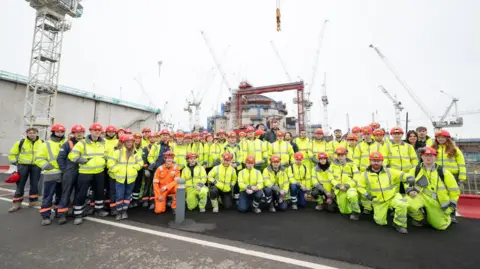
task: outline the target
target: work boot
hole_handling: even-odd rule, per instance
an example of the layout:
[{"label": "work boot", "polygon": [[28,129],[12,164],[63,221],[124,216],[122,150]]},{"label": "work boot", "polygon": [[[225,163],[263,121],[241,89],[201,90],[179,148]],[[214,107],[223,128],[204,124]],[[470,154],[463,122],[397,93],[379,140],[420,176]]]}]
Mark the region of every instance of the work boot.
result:
[{"label": "work boot", "polygon": [[458,224],[458,219],[457,221],[456,215],[454,212],[451,216],[451,223],[456,224]]},{"label": "work boot", "polygon": [[408,233],[407,228],[401,227],[395,224],[393,224],[393,225],[399,233],[403,234],[407,234]]},{"label": "work boot", "polygon": [[12,213],[18,211],[20,208],[21,210],[21,202],[13,202],[13,203],[12,207],[7,211],[10,213]]},{"label": "work boot", "polygon": [[172,208],[172,212],[175,216],[176,212],[176,208]]},{"label": "work boot", "polygon": [[67,223],[67,219],[65,215],[63,215],[59,217],[58,222],[59,225],[63,225],[63,224]]},{"label": "work boot", "polygon": [[127,219],[128,217],[127,210],[123,210],[121,214],[121,219]]},{"label": "work boot", "polygon": [[366,215],[371,215],[372,213],[372,211],[367,209],[364,209],[362,213]]},{"label": "work boot", "polygon": [[421,221],[412,220],[412,223],[411,224],[416,227],[423,227],[423,222]]},{"label": "work boot", "polygon": [[49,225],[51,224],[51,220],[50,217],[42,217],[41,225],[44,226]]},{"label": "work boot", "polygon": [[37,207],[41,206],[41,205],[40,201],[30,201],[28,206],[31,207]]},{"label": "work boot", "polygon": [[118,211],[114,208],[113,207],[110,211],[110,215],[113,216],[114,216],[118,215]]},{"label": "work boot", "polygon": [[351,220],[355,220],[355,221],[359,220],[359,213],[353,212],[352,214],[351,212],[350,219]]},{"label": "work boot", "polygon": [[219,208],[218,207],[214,207],[212,210],[213,213],[218,213],[219,212]]},{"label": "work boot", "polygon": [[131,203],[131,204],[133,208],[134,208],[139,206],[139,202],[136,200]]},{"label": "work boot", "polygon": [[257,207],[252,209],[254,210],[253,211],[258,214],[261,213],[261,209]]},{"label": "work boot", "polygon": [[98,217],[104,217],[108,216],[108,212],[107,212],[103,210],[98,210],[96,211],[95,211],[94,215]]},{"label": "work boot", "polygon": [[318,204],[315,208],[315,210],[319,211],[323,211],[323,209],[324,209],[322,204]]},{"label": "work boot", "polygon": [[205,208],[200,208],[199,211],[200,213],[204,213],[206,211]]},{"label": "work boot", "polygon": [[84,212],[84,216],[93,215],[94,213],[94,208],[89,206],[88,206],[86,210]]},{"label": "work boot", "polygon": [[116,221],[120,221],[122,218],[122,212],[117,212],[116,216],[115,214],[115,219]]},{"label": "work boot", "polygon": [[152,203],[149,208],[149,210],[154,210],[155,209],[155,205],[156,204]]},{"label": "work boot", "polygon": [[271,203],[269,207],[269,212],[275,213],[276,211],[275,207],[273,203]]},{"label": "work boot", "polygon": [[83,223],[83,218],[81,217],[75,217],[74,220],[73,224],[75,225],[79,225]]},{"label": "work boot", "polygon": [[143,201],[142,206],[143,208],[147,208],[148,206],[148,201]]},{"label": "work boot", "polygon": [[292,208],[293,210],[297,210],[298,208],[297,204],[292,204]]}]

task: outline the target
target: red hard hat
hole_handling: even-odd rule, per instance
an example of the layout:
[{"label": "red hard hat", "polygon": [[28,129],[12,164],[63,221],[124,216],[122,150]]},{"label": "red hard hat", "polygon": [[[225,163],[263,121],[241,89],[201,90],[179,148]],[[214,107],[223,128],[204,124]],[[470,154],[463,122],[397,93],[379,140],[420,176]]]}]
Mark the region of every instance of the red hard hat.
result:
[{"label": "red hard hat", "polygon": [[196,131],[192,133],[192,138],[195,138],[200,136],[199,132]]},{"label": "red hard hat", "polygon": [[113,125],[108,125],[105,130],[107,132],[117,132],[117,130],[115,126]]},{"label": "red hard hat", "polygon": [[131,129],[128,128],[124,130],[125,134],[132,134],[132,133]]},{"label": "red hard hat", "polygon": [[297,160],[303,160],[304,157],[302,152],[296,152],[294,155],[294,159]]},{"label": "red hard hat", "polygon": [[183,132],[179,131],[180,132],[175,133],[175,137],[184,137],[185,136]]},{"label": "red hard hat", "polygon": [[380,128],[380,124],[376,122],[373,122],[368,125],[374,129],[376,129]]},{"label": "red hard hat", "polygon": [[347,134],[347,141],[352,140],[358,141],[358,137],[357,136],[353,134],[349,134],[348,136]]},{"label": "red hard hat", "polygon": [[77,124],[73,126],[72,125],[71,131],[72,133],[83,132],[85,131],[85,129],[82,125],[78,124]]},{"label": "red hard hat", "polygon": [[63,124],[54,124],[51,128],[51,132],[61,131],[65,132],[66,130],[66,129]]},{"label": "red hard hat", "polygon": [[252,155],[248,156],[247,155],[245,162],[247,164],[255,164],[255,156],[250,156]]},{"label": "red hard hat", "polygon": [[255,135],[258,136],[260,136],[264,134],[264,131],[260,129],[259,129],[255,131]]},{"label": "red hard hat", "polygon": [[222,154],[222,157],[224,161],[231,161],[232,159],[232,154],[230,152],[226,152]]},{"label": "red hard hat", "polygon": [[147,139],[148,138],[156,137],[157,135],[157,133],[155,132],[151,132],[147,135]]},{"label": "red hard hat", "polygon": [[241,137],[245,137],[246,135],[246,133],[242,131],[243,132],[239,132],[239,136]]},{"label": "red hard hat", "polygon": [[405,132],[399,127],[395,127],[391,129],[390,134],[402,134]]},{"label": "red hard hat", "polygon": [[316,130],[315,128],[314,134],[323,135],[324,134],[323,129],[319,128],[317,128]]},{"label": "red hard hat", "polygon": [[378,135],[383,135],[381,136],[385,135],[385,132],[381,129],[376,129],[373,131],[373,135],[377,136]]},{"label": "red hard hat", "polygon": [[163,128],[160,132],[160,136],[161,135],[165,134],[170,135],[170,132],[168,130],[164,129]]},{"label": "red hard hat", "polygon": [[225,134],[224,135],[226,134],[224,130],[222,129],[220,129],[217,133],[217,135]]},{"label": "red hard hat", "polygon": [[206,133],[208,134],[205,134],[205,138],[212,137],[214,136],[210,133]]},{"label": "red hard hat", "polygon": [[103,131],[103,128],[101,124],[97,123],[93,123],[90,127],[89,130],[92,131],[92,130],[99,131]]},{"label": "red hard hat", "polygon": [[190,134],[185,134],[185,139],[192,139],[192,135]]},{"label": "red hard hat", "polygon": [[435,133],[435,137],[439,137],[441,136],[450,138],[451,136],[449,132],[445,130],[441,130]]},{"label": "red hard hat", "polygon": [[320,159],[328,159],[328,154],[324,152],[319,152],[317,156],[319,160]]},{"label": "red hard hat", "polygon": [[369,157],[369,160],[381,161],[385,160],[384,159],[383,155],[379,152],[372,152]]},{"label": "red hard hat", "polygon": [[272,155],[270,159],[271,164],[272,163],[276,163],[281,162],[281,160],[280,156],[276,155]]},{"label": "red hard hat", "polygon": [[123,136],[122,137],[122,142],[133,141],[135,141],[135,137],[130,135],[125,135]]},{"label": "red hard hat", "polygon": [[277,131],[276,135],[278,136],[276,137],[284,137],[285,135],[285,133],[281,131]]},{"label": "red hard hat", "polygon": [[367,126],[366,126],[362,128],[362,133],[365,134],[372,134],[373,131],[371,127]]},{"label": "red hard hat", "polygon": [[117,129],[117,134],[122,131],[123,132],[125,133],[125,129],[121,128]]},{"label": "red hard hat", "polygon": [[425,147],[424,149],[420,151],[420,155],[428,154],[432,155],[437,156],[437,152],[434,148],[430,147]]},{"label": "red hard hat", "polygon": [[235,132],[230,132],[228,135],[229,138],[236,138],[236,136],[237,136]]},{"label": "red hard hat", "polygon": [[173,152],[169,151],[168,151],[164,153],[164,159],[170,158],[174,158],[175,156],[175,154]]},{"label": "red hard hat", "polygon": [[5,181],[5,183],[15,183],[19,181],[20,180],[20,176],[18,172],[13,172]]},{"label": "red hard hat", "polygon": [[361,128],[357,126],[356,126],[352,128],[352,133],[354,133],[361,132]]},{"label": "red hard hat", "polygon": [[186,158],[188,159],[192,158],[196,158],[194,159],[198,158],[198,154],[194,153],[196,152],[191,152],[189,153],[188,153]]},{"label": "red hard hat", "polygon": [[142,134],[138,133],[134,133],[136,134],[133,134],[133,138],[142,138]]},{"label": "red hard hat", "polygon": [[338,147],[335,151],[336,154],[339,155],[346,155],[348,151],[343,147]]},{"label": "red hard hat", "polygon": [[143,133],[146,132],[151,132],[151,129],[147,127],[144,127],[141,132]]},{"label": "red hard hat", "polygon": [[247,133],[251,132],[255,132],[255,131],[254,127],[250,126],[248,126],[246,130]]}]

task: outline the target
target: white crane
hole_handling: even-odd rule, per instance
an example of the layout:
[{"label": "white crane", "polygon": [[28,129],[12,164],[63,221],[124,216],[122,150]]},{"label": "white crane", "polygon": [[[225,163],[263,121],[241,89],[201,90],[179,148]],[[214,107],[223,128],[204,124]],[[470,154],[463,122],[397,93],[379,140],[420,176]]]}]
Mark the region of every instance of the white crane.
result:
[{"label": "white crane", "polygon": [[[452,100],[450,104],[447,108],[442,116],[436,125],[440,125],[442,127],[441,125],[448,125],[450,127],[459,127],[463,126],[463,118],[459,116],[458,108],[458,104],[456,103],[460,100],[459,99],[449,94],[442,90],[440,92],[452,98]],[[454,119],[449,121],[446,121],[447,116],[449,115],[450,111],[454,106],[454,114],[453,112]]]},{"label": "white crane", "polygon": [[326,89],[326,73],[324,73],[324,81],[322,85],[322,94],[321,99],[323,107],[323,111],[324,121],[322,127],[322,128],[324,131],[326,136],[329,136],[330,134],[330,129],[328,121],[328,105],[329,103],[327,94]]},{"label": "white crane", "polygon": [[397,100],[396,94],[393,98],[392,95],[381,85],[378,86],[382,91],[392,102],[395,110],[396,126],[401,126],[401,112],[402,112],[404,108],[401,102]]},{"label": "white crane", "polygon": [[[406,81],[402,80],[397,72],[393,66],[381,52],[378,48],[372,44],[368,46],[373,49],[378,55],[387,67],[396,78],[397,80],[421,109],[429,119],[432,123],[433,127],[437,130],[446,127],[459,127],[463,126],[463,119],[459,117],[453,121],[442,121],[444,120],[437,121],[433,115],[428,109],[426,105],[422,102],[406,82]],[[447,115],[453,104],[459,100],[453,100],[447,111]]]},{"label": "white crane", "polygon": [[281,64],[285,74],[288,80],[288,82],[292,82],[292,80],[287,69],[286,70],[286,66],[281,57],[273,41],[270,41],[272,48],[274,51]]},{"label": "white crane", "polygon": [[32,8],[36,9],[36,14],[32,49],[31,54],[29,70],[29,76],[26,89],[24,112],[24,119],[26,127],[36,127],[39,131],[40,137],[46,138],[49,126],[54,124],[56,96],[58,88],[58,83],[62,51],[63,33],[71,28],[71,24],[66,21],[66,16],[73,18],[80,18],[83,12],[83,8],[79,0],[27,0]]},{"label": "white crane", "polygon": [[184,111],[188,112],[189,116],[189,118],[188,129],[191,130],[193,129],[193,115],[192,111],[193,112],[187,99],[185,99],[186,103],[185,108],[184,106]]},{"label": "white crane", "polygon": [[461,115],[469,115],[476,114],[480,114],[480,109],[478,110],[470,110],[462,111],[458,112],[459,117]]}]

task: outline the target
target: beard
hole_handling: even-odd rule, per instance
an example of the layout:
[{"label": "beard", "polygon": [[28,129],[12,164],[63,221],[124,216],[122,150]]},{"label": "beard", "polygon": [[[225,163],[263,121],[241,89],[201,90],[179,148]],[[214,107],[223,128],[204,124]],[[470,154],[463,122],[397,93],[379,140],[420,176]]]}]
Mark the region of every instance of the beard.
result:
[{"label": "beard", "polygon": [[383,166],[380,164],[373,164],[371,165],[373,169],[378,170]]}]

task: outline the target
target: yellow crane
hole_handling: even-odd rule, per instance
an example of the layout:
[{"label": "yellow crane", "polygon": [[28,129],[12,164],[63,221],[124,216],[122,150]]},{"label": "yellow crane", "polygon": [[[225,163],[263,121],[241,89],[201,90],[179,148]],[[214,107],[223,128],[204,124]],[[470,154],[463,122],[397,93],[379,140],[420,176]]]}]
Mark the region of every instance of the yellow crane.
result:
[{"label": "yellow crane", "polygon": [[277,28],[277,32],[280,32],[281,30],[281,21],[280,4],[280,0],[277,0],[276,3],[276,16]]}]

